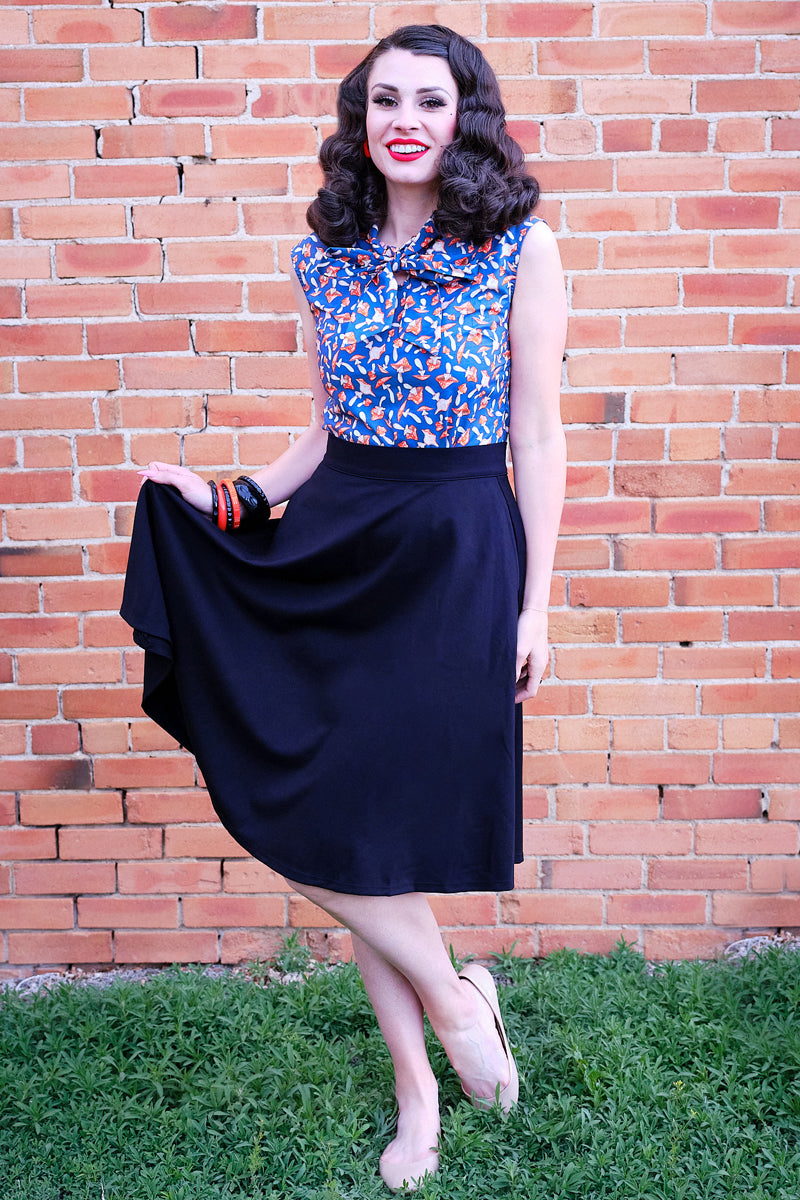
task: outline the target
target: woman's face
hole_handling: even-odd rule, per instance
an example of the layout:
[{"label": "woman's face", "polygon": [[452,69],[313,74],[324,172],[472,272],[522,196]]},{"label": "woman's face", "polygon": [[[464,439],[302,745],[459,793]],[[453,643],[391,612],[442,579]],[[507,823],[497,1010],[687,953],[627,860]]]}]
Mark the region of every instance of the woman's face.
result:
[{"label": "woman's face", "polygon": [[366,131],[372,162],[388,181],[404,184],[428,184],[438,179],[438,166],[442,151],[454,139],[457,121],[458,88],[446,60],[433,56],[416,55],[406,50],[394,48],[384,53],[373,63],[367,82]]}]

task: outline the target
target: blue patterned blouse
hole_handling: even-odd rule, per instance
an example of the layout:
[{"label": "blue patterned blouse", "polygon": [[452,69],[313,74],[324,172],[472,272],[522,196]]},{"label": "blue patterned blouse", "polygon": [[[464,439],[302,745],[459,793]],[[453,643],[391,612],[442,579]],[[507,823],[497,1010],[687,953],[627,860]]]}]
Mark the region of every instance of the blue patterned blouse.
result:
[{"label": "blue patterned blouse", "polygon": [[[510,360],[508,322],[521,248],[526,234],[538,218],[531,217],[478,246],[439,235],[429,221],[416,237],[398,249],[379,242],[376,226],[352,247],[325,246],[316,235],[309,235],[292,250],[292,261],[315,319],[320,376],[328,395],[321,424],[332,434],[347,441],[394,446],[459,446],[504,442],[508,433]],[[406,272],[404,282],[398,283],[395,272]]]}]

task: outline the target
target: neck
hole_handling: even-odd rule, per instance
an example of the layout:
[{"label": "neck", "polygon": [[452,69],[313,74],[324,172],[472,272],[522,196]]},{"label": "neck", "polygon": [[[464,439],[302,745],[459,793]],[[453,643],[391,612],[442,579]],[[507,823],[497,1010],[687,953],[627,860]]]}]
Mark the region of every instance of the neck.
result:
[{"label": "neck", "polygon": [[401,246],[416,236],[436,208],[437,202],[437,191],[433,188],[420,188],[419,185],[408,187],[387,181],[387,213],[379,232],[380,240],[389,246]]}]

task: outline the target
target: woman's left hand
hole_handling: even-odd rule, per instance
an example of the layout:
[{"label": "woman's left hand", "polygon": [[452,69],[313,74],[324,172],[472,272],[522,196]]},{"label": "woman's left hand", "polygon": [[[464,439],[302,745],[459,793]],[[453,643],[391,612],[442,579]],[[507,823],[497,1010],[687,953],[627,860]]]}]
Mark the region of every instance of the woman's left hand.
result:
[{"label": "woman's left hand", "polygon": [[540,683],[548,662],[548,612],[534,609],[523,609],[518,620],[516,702],[521,702],[536,695]]}]

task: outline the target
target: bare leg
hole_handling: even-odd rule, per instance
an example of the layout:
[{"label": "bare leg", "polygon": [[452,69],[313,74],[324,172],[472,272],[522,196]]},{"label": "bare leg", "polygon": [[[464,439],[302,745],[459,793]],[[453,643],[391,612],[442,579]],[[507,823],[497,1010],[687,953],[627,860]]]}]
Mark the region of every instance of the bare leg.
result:
[{"label": "bare leg", "polygon": [[[497,1085],[505,1086],[509,1075],[508,1063],[490,1012],[471,986],[460,981],[444,948],[438,926],[425,896],[421,892],[382,897],[348,895],[287,880],[291,885],[345,925],[381,959],[407,980],[423,1007],[466,1091],[488,1099],[494,1097]],[[411,1032],[405,1019],[399,1021],[391,1028],[405,1048],[402,1055],[413,1058],[419,1035],[419,1019],[415,1018]],[[408,1004],[397,1011],[409,1016]],[[385,982],[389,975],[375,976]]]},{"label": "bare leg", "polygon": [[[416,993],[404,976],[354,933],[353,944],[359,969],[393,1062],[399,1113],[396,1138],[387,1146],[381,1157],[382,1164],[405,1163],[418,1160],[422,1162],[437,1145],[439,1131],[438,1086],[426,1053],[422,1006]],[[431,1170],[436,1160],[431,1156]]]}]

